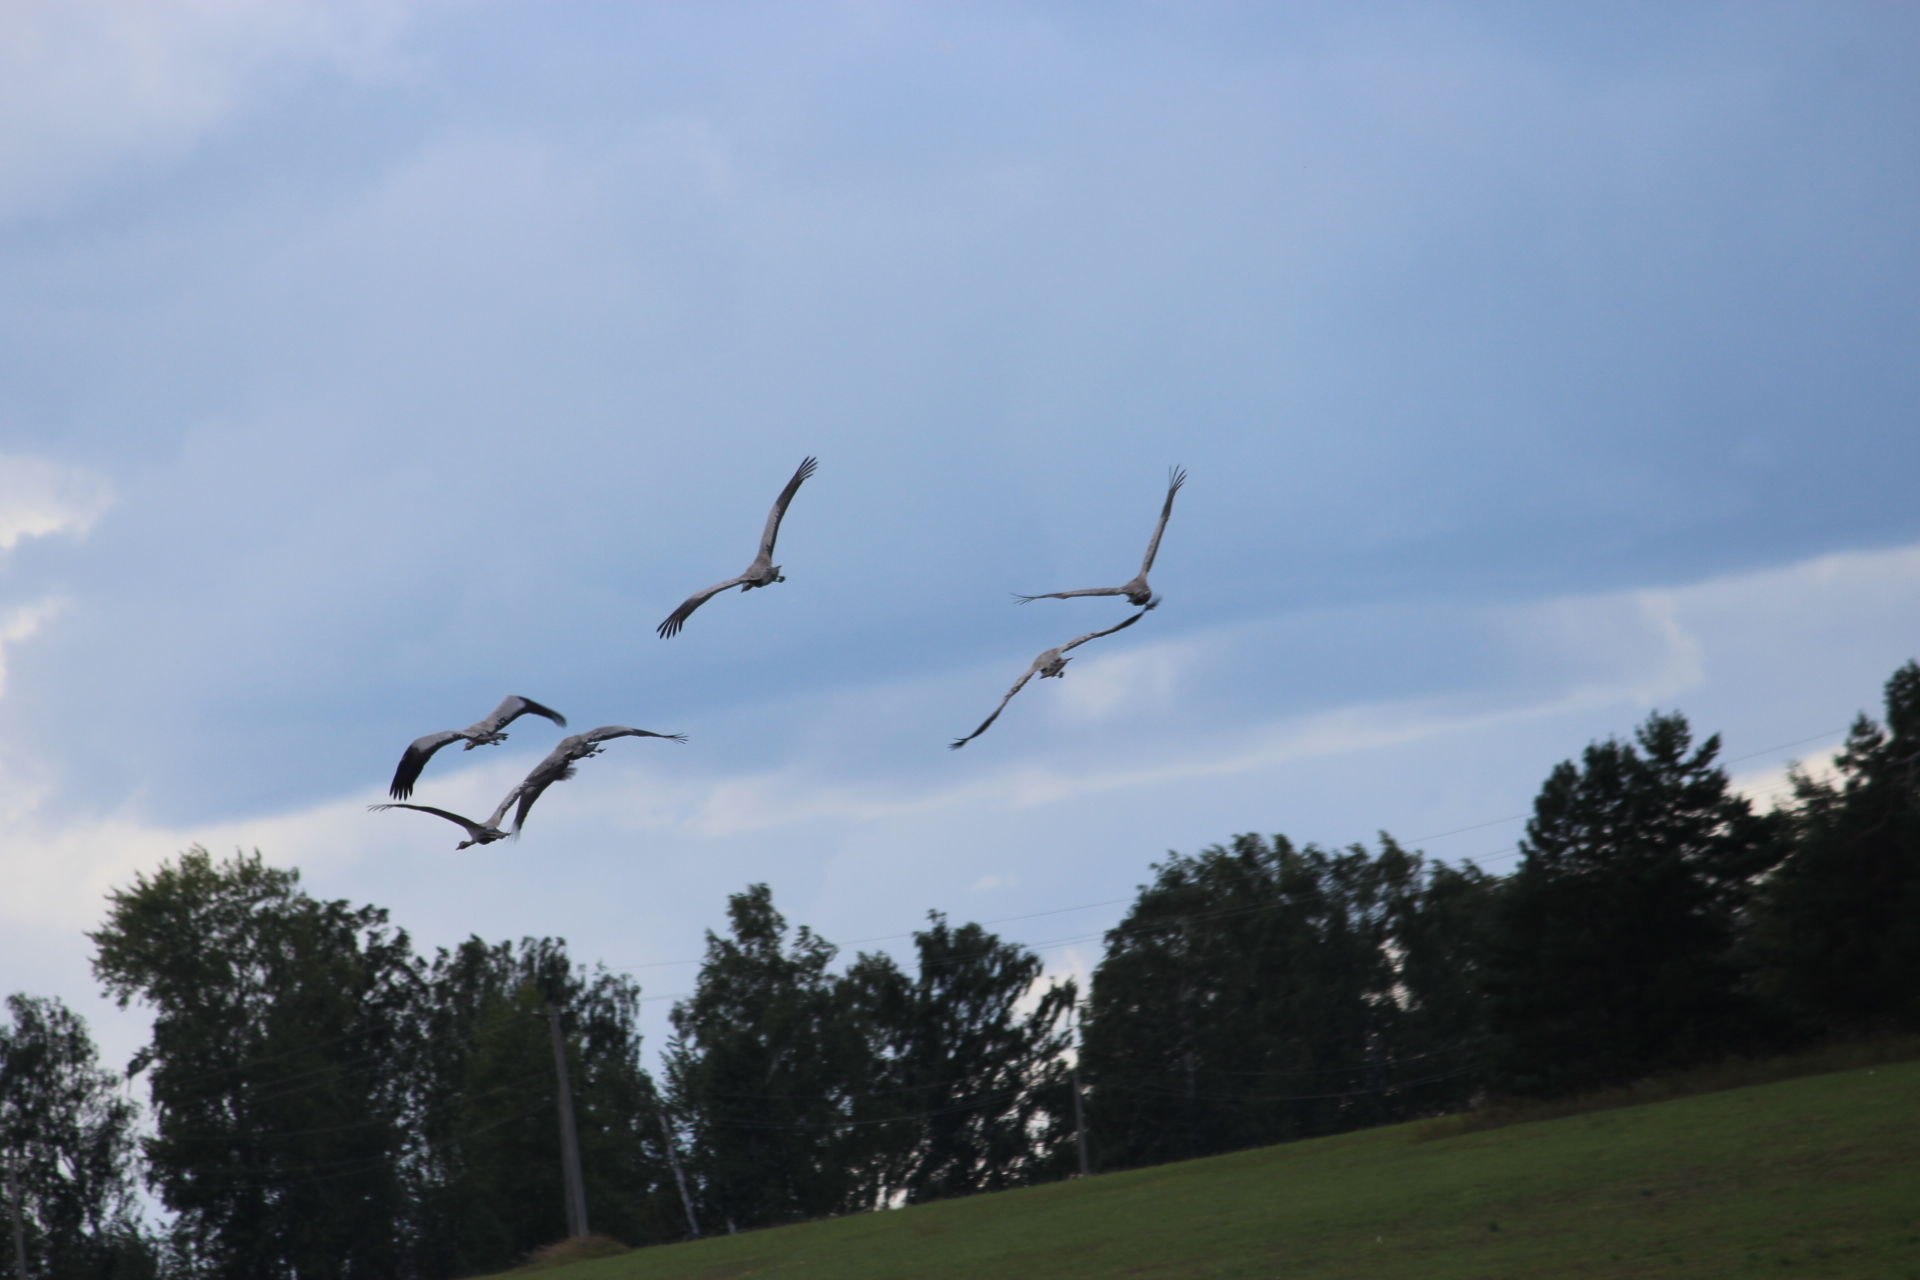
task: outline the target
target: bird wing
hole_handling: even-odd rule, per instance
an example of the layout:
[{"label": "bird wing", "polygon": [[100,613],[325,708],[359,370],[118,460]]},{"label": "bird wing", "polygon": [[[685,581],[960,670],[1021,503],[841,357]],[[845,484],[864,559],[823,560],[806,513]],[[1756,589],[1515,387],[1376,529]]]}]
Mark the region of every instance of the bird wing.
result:
[{"label": "bird wing", "polygon": [[1184,468],[1176,467],[1170,470],[1170,483],[1159,520],[1148,546],[1141,570],[1143,578],[1151,569],[1174,503],[1175,496],[1186,481],[1186,472]]},{"label": "bird wing", "polygon": [[803,461],[789,480],[772,506],[764,529],[759,554],[760,559],[771,560],[779,528],[787,508],[802,483],[817,470],[817,458],[808,455]]},{"label": "bird wing", "polygon": [[465,736],[462,731],[449,730],[423,736],[413,741],[404,752],[390,784],[390,795],[398,801],[409,797],[429,758],[442,747]]},{"label": "bird wing", "polygon": [[958,749],[974,738],[985,732],[996,719],[1010,700],[1026,685],[1040,665],[1037,661],[1011,688],[1003,697],[996,709],[969,735],[956,739],[949,743],[950,749]]},{"label": "bird wing", "polygon": [[688,618],[697,608],[716,595],[746,581],[746,577],[743,573],[690,596],[680,605],[658,626],[657,631],[661,638],[670,638],[678,633]]},{"label": "bird wing", "polygon": [[519,797],[528,780],[523,780],[521,784],[516,784],[507,794],[492,813],[487,821],[488,826],[498,829],[507,812]]},{"label": "bird wing", "polygon": [[509,801],[518,800],[514,818],[514,835],[518,835],[533,804],[549,785],[555,782],[575,777],[576,769],[571,763],[558,768],[547,770],[538,769],[508,796]]},{"label": "bird wing", "polygon": [[1061,646],[1059,652],[1064,653],[1094,639],[1109,635],[1132,625],[1140,619],[1148,610],[1143,608],[1116,625],[1105,629],[1085,634]]},{"label": "bird wing", "polygon": [[493,730],[498,730],[525,714],[535,714],[548,719],[561,727],[565,727],[567,722],[564,716],[550,708],[519,695],[508,695],[483,723]]},{"label": "bird wing", "polygon": [[1016,593],[1014,598],[1021,604],[1044,598],[1055,598],[1062,599],[1089,596],[1115,596],[1127,594],[1127,588],[1123,586],[1118,587],[1090,588],[1032,595],[1021,595]]},{"label": "bird wing", "polygon": [[464,828],[470,836],[477,840],[484,832],[484,828],[473,821],[455,813],[436,807],[404,803],[376,803],[368,806],[369,811],[383,811],[395,808],[410,809],[435,815],[455,823]]},{"label": "bird wing", "polygon": [[588,745],[624,736],[637,736],[661,738],[684,743],[687,739],[685,734],[677,733],[663,733],[624,726],[607,725],[576,736],[577,740]]}]

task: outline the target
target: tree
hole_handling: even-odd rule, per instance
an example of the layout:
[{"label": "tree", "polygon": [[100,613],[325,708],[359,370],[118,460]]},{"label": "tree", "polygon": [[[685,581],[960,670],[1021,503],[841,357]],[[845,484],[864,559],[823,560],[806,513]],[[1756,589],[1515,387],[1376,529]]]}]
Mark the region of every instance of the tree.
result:
[{"label": "tree", "polygon": [[1920,664],[1908,662],[1885,685],[1886,726],[1860,715],[1835,761],[1836,779],[1826,782],[1795,771],[1792,850],[1763,888],[1758,930],[1765,985],[1803,1035],[1837,1035],[1920,1029],[1920,874]]},{"label": "tree", "polygon": [[869,1073],[854,1118],[874,1135],[860,1164],[870,1174],[865,1194],[868,1204],[911,1203],[1015,1186],[1061,1173],[1072,1134],[1065,1023],[1077,998],[1072,982],[1052,984],[1036,993],[1043,966],[1037,956],[970,923],[955,930],[939,912],[931,912],[929,927],[914,934],[919,974],[910,980],[885,955],[863,955],[842,980],[850,1010],[867,1032]]},{"label": "tree", "polygon": [[154,1248],[144,1237],[136,1216],[134,1169],[136,1108],[120,1092],[117,1077],[101,1068],[83,1020],[57,1000],[16,994],[6,998],[11,1025],[0,1025],[0,1177],[0,1193],[8,1202],[0,1234],[9,1237],[0,1254],[0,1276],[16,1278],[12,1213],[19,1212],[20,1245],[32,1275],[49,1280],[70,1280],[147,1277],[155,1274]]},{"label": "tree", "polygon": [[267,867],[257,852],[220,862],[198,846],[109,895],[108,921],[94,934],[96,975],[123,1007],[137,999],[154,1009],[152,1041],[138,1063],[148,1072],[157,1130],[145,1145],[152,1183],[200,1250],[204,1273],[216,1277],[386,1277],[408,1274],[416,1229],[408,1180],[415,1149],[408,1118],[413,1043],[411,1010],[421,979],[404,933],[388,929],[384,910],[312,899],[298,889],[298,872]]},{"label": "tree", "polygon": [[1737,926],[1749,908],[1752,882],[1779,856],[1779,823],[1756,815],[1713,763],[1720,744],[1713,736],[1696,748],[1683,716],[1654,713],[1628,743],[1613,739],[1589,745],[1579,766],[1562,761],[1543,784],[1521,845],[1523,860],[1500,896],[1486,967],[1495,1088],[1518,1095],[1550,1095],[1600,1087],[1745,1048],[1759,1031],[1737,943]]},{"label": "tree", "polygon": [[421,1041],[426,1046],[418,1112],[424,1140],[427,1270],[442,1275],[503,1269],[564,1232],[555,1074],[546,1009],[559,1010],[579,1133],[590,1224],[598,1231],[635,1243],[675,1238],[677,1215],[662,1193],[660,1139],[651,1099],[653,1086],[639,1066],[638,987],[625,977],[575,969],[561,940],[548,938],[490,945],[475,937],[436,955],[426,984]]},{"label": "tree", "polygon": [[709,934],[695,994],[672,1009],[674,1033],[665,1057],[669,1102],[690,1140],[689,1168],[698,1189],[700,1219],[732,1230],[809,1219],[857,1206],[854,1156],[863,1140],[852,1126],[855,1097],[867,1077],[866,1046],[827,972],[836,949],[802,925],[789,943],[786,921],[774,907],[769,887],[759,883],[729,898],[730,937]]},{"label": "tree", "polygon": [[1095,973],[1084,1035],[1084,1074],[1091,1099],[1092,1131],[1102,1167],[1151,1163],[1347,1129],[1445,1108],[1471,1089],[1477,1027],[1447,959],[1465,945],[1447,930],[1472,925],[1478,872],[1439,873],[1387,840],[1378,859],[1357,845],[1339,854],[1245,834],[1193,856],[1171,854],[1106,941],[1106,953]]}]

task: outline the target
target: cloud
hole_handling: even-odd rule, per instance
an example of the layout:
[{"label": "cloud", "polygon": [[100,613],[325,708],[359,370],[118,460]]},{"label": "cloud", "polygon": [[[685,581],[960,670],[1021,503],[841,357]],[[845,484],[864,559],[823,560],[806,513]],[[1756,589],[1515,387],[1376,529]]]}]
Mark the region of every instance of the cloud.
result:
[{"label": "cloud", "polygon": [[395,68],[394,39],[411,6],[378,0],[208,0],[162,4],[139,0],[100,0],[78,5],[61,0],[13,0],[6,8],[7,39],[0,41],[0,217],[52,208],[115,166],[168,159],[183,153],[303,67],[325,66],[359,75],[387,73]]},{"label": "cloud", "polygon": [[0,617],[0,698],[6,693],[8,671],[6,650],[10,646],[32,638],[39,633],[45,624],[63,610],[67,602],[59,598],[49,598],[14,610]]},{"label": "cloud", "polygon": [[89,471],[27,455],[0,454],[0,553],[5,553],[27,539],[55,536],[84,536],[113,502],[113,488],[105,478]]},{"label": "cloud", "polygon": [[1835,760],[1844,745],[1837,743],[1800,759],[1759,769],[1730,774],[1729,780],[1730,790],[1747,797],[1758,811],[1765,811],[1793,800],[1794,789],[1791,773],[1819,782],[1834,783],[1841,777]]},{"label": "cloud", "polygon": [[1174,701],[1185,673],[1197,655],[1197,646],[1167,641],[1115,654],[1104,654],[1074,663],[1053,703],[1062,715],[1075,722],[1099,722],[1124,706],[1146,709],[1164,708]]}]

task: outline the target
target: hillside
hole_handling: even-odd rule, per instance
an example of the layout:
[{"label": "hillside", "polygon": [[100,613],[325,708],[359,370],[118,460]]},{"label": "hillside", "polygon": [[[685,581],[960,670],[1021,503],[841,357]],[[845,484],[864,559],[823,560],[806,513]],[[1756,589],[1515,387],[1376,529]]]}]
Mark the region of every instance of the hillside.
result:
[{"label": "hillside", "polygon": [[1768,1275],[1920,1278],[1920,1063],[1898,1063],[1447,1137],[1424,1137],[1418,1125],[1375,1130],[1014,1192],[651,1249],[539,1272],[553,1280],[855,1280],[1006,1277],[1171,1279],[1286,1276],[1291,1280],[1501,1277],[1722,1277]]}]

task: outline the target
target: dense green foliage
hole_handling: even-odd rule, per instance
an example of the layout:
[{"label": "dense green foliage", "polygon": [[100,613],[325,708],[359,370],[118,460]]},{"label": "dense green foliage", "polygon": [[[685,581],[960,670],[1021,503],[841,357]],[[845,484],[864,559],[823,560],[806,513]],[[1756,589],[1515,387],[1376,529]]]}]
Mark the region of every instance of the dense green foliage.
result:
[{"label": "dense green foliage", "polygon": [[1486,987],[1491,1028],[1490,1081],[1502,1093],[1549,1094],[1596,1088],[1749,1046],[1761,1029],[1743,994],[1750,984],[1738,961],[1736,925],[1749,908],[1750,884],[1780,857],[1780,822],[1756,817],[1745,799],[1730,792],[1725,773],[1713,765],[1717,737],[1695,747],[1683,717],[1654,714],[1630,743],[1611,740],[1588,747],[1579,768],[1567,761],[1554,768],[1538,797],[1521,848],[1523,861],[1502,889],[1489,938]]},{"label": "dense green foliage", "polygon": [[95,934],[97,975],[122,1005],[138,997],[155,1010],[152,1045],[144,1060],[155,1110],[155,1134],[145,1142],[149,1178],[195,1247],[204,1275],[239,1280],[278,1276],[381,1277],[400,1273],[408,1247],[404,1175],[416,1148],[403,1076],[394,1069],[413,1049],[406,1012],[417,981],[405,935],[388,929],[384,911],[312,899],[297,889],[298,873],[267,867],[257,854],[220,864],[198,848],[111,896],[107,923]]},{"label": "dense green foliage", "polygon": [[1075,999],[1071,984],[1047,987],[1025,1014],[1018,1007],[1040,982],[1040,959],[970,924],[955,930],[936,912],[929,928],[915,934],[919,973],[910,978],[885,956],[863,955],[838,978],[829,973],[835,948],[803,926],[791,938],[766,885],[755,885],[730,899],[731,937],[711,935],[696,992],[672,1013],[676,1033],[666,1055],[668,1094],[691,1148],[689,1167],[701,1220],[726,1231],[1023,1184],[1061,1171],[1068,1130],[1063,1023]]},{"label": "dense green foliage", "polygon": [[14,995],[6,1000],[10,1021],[0,1025],[0,1196],[8,1215],[0,1224],[0,1277],[18,1277],[17,1256],[24,1255],[28,1273],[49,1280],[134,1280],[154,1274],[154,1249],[141,1233],[134,1212],[134,1106],[120,1094],[116,1077],[98,1067],[95,1049],[82,1021],[58,1001]]},{"label": "dense green foliage", "polygon": [[628,1241],[677,1238],[663,1184],[666,1173],[649,1080],[639,1066],[638,987],[620,976],[579,973],[555,939],[524,940],[516,947],[471,938],[451,952],[439,952],[426,976],[419,1106],[424,1163],[422,1264],[429,1274],[462,1274],[526,1254],[554,1238],[561,1211],[555,1074],[547,1009],[557,1010],[568,1056],[569,1081],[578,1121],[589,1224]]},{"label": "dense green foliage", "polygon": [[724,1231],[817,1217],[855,1207],[848,1122],[862,1079],[862,1043],[852,1020],[842,1016],[829,968],[836,949],[803,926],[791,938],[765,884],[730,897],[731,937],[710,934],[695,996],[673,1009],[675,1035],[666,1055],[667,1094],[692,1143],[691,1171],[700,1191],[700,1218]]},{"label": "dense green foliage", "polygon": [[377,908],[314,900],[299,889],[297,872],[268,867],[257,853],[219,862],[197,847],[111,896],[108,920],[94,936],[97,975],[123,1004],[137,999],[154,1010],[153,1040],[137,1065],[147,1076],[155,1118],[145,1149],[148,1181],[174,1216],[175,1271],[209,1277],[325,1277],[434,1275],[504,1265],[562,1232],[555,1067],[546,1010],[552,1004],[561,1018],[592,1214],[630,1238],[662,1238],[658,1129],[648,1124],[652,1086],[639,1067],[638,989],[622,978],[577,973],[556,939],[489,946],[475,939],[426,963]]},{"label": "dense green foliage", "polygon": [[16,995],[0,1046],[0,1126],[21,1206],[21,1239],[38,1276],[437,1277],[509,1265],[565,1231],[555,1042],[568,1070],[591,1229],[642,1244],[741,1230],[1059,1180],[1076,1168],[1079,1100],[1095,1168],[1119,1169],[1433,1116],[1491,1099],[1557,1099],[1701,1062],[1920,1026],[1920,667],[1906,664],[1887,683],[1884,725],[1862,715],[1829,776],[1795,775],[1792,804],[1756,814],[1679,714],[1652,714],[1630,739],[1597,742],[1545,778],[1510,875],[1435,863],[1390,839],[1334,851],[1254,834],[1161,861],[1107,941],[1085,1002],[1026,949],[936,913],[915,937],[912,971],[883,953],[851,960],[806,926],[791,928],[763,884],[731,896],[726,934],[710,934],[695,992],[676,1006],[659,1088],[641,1067],[637,984],[575,966],[558,939],[466,943],[424,958],[378,907],[315,900],[256,853],[219,861],[196,847],[114,893],[96,942],[95,972],[113,998],[152,1010],[152,1038],[135,1063],[152,1103],[143,1174],[173,1219],[164,1249],[142,1238],[133,1210],[135,1116],[73,1017],[57,1005]]},{"label": "dense green foliage", "polygon": [[1887,683],[1885,726],[1860,716],[1836,762],[1837,778],[1828,782],[1801,775],[1795,779],[1794,838],[1778,871],[1763,887],[1758,933],[1766,984],[1798,1031],[1811,1035],[1920,1028],[1920,689],[1920,663],[1901,667]]},{"label": "dense green foliage", "polygon": [[[1043,966],[1039,957],[972,924],[955,929],[936,911],[928,928],[914,933],[918,975],[909,978],[885,955],[861,956],[843,982],[855,1020],[869,1039],[864,1093],[855,1106],[855,1122],[870,1136],[860,1144],[858,1167],[866,1174],[863,1196],[868,1204],[914,1203],[986,1190],[997,1190],[1061,1175],[1068,1166],[1072,1106],[1065,1059],[1066,1023],[1078,993],[1071,981],[1040,986]],[[1022,1002],[1037,992],[1030,1008],[1022,1012]]]},{"label": "dense green foliage", "polygon": [[1386,839],[1377,858],[1359,847],[1336,853],[1248,835],[1196,855],[1169,857],[1107,940],[1107,953],[1095,976],[1085,1031],[1085,1068],[1099,1163],[1103,1168],[1152,1163],[1388,1122],[1459,1105],[1471,1092],[1478,1046],[1469,967],[1453,963],[1472,940],[1487,882],[1477,872],[1434,867]]}]

